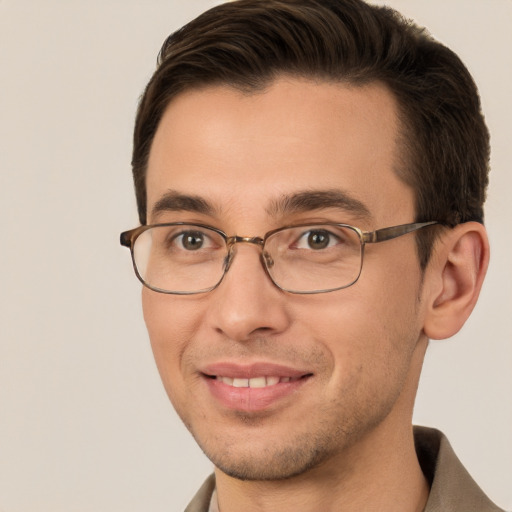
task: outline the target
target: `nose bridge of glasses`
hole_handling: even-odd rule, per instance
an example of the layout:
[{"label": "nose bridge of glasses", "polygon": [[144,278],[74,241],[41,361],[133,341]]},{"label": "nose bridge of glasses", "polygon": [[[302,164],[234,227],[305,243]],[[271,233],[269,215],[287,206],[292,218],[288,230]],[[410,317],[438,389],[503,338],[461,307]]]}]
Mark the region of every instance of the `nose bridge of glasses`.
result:
[{"label": "nose bridge of glasses", "polygon": [[[241,243],[246,244],[252,244],[257,246],[263,249],[264,245],[264,240],[260,237],[246,237],[234,235],[226,238],[226,244],[228,251],[224,264],[225,272],[228,271],[234,258],[235,254],[234,248],[235,244]],[[262,252],[262,262],[264,265],[271,266],[273,263],[273,261],[269,260],[269,256]]]},{"label": "nose bridge of glasses", "polygon": [[240,243],[247,243],[257,245],[263,248],[264,240],[260,237],[246,237],[240,236],[234,235],[236,236],[227,237],[226,242],[228,249],[231,249],[235,244]]}]

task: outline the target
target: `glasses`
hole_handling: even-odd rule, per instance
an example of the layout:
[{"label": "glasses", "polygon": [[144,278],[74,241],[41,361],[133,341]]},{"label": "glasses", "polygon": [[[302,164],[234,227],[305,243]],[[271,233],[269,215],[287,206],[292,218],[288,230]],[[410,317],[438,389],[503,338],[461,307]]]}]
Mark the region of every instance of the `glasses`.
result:
[{"label": "glasses", "polygon": [[139,280],[149,289],[162,293],[184,295],[203,293],[213,290],[219,285],[228,271],[235,255],[235,244],[242,243],[254,244],[261,248],[261,263],[272,282],[281,290],[297,294],[325,293],[349,287],[357,281],[361,273],[365,245],[390,240],[437,223],[433,221],[395,226],[372,231],[364,231],[351,225],[332,223],[288,226],[270,231],[262,237],[228,236],[219,229],[201,224],[173,223],[146,225],[121,233],[121,245],[130,248],[135,272]]}]

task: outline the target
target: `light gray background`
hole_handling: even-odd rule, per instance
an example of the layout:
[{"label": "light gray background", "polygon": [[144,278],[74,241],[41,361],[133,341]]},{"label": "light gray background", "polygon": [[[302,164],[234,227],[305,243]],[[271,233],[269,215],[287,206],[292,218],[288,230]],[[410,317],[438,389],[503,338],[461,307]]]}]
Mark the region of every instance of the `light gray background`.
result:
[{"label": "light gray background", "polygon": [[[118,245],[118,232],[137,225],[130,172],[131,131],[137,100],[154,67],[156,55],[166,35],[217,1],[211,0],[103,0],[73,1],[0,0],[0,285],[0,512],[135,511],[179,511],[211,468],[169,406],[153,362],[139,304],[141,288],[132,273],[128,252]],[[479,84],[493,143],[492,177],[486,218],[492,245],[492,263],[479,305],[463,331],[452,340],[433,343],[427,357],[415,414],[417,423],[437,426],[446,432],[460,457],[487,493],[502,506],[512,509],[512,296],[511,200],[512,122],[512,2],[508,0],[389,0],[390,4],[424,25],[461,55]]]}]

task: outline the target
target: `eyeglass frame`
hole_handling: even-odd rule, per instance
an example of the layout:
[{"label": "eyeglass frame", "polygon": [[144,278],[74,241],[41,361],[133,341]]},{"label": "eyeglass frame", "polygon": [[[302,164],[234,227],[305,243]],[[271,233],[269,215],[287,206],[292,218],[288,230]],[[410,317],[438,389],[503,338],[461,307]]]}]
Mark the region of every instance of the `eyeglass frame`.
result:
[{"label": "eyeglass frame", "polygon": [[[393,239],[429,226],[442,224],[437,221],[411,223],[382,228],[372,231],[366,231],[348,224],[331,222],[321,223],[311,223],[288,225],[268,231],[263,237],[247,237],[235,235],[229,236],[220,229],[204,224],[196,223],[178,222],[143,225],[120,234],[120,244],[130,249],[133,267],[136,275],[140,282],[149,289],[158,293],[177,295],[195,295],[212,291],[220,285],[229,269],[234,256],[233,248],[236,243],[249,243],[261,247],[262,251],[260,259],[265,272],[273,284],[282,291],[294,294],[304,295],[333,292],[352,286],[359,280],[362,270],[364,258],[364,250],[367,243],[377,243]],[[359,272],[353,281],[346,285],[334,288],[310,291],[299,291],[286,289],[275,282],[268,267],[269,263],[265,257],[264,249],[267,239],[276,233],[288,229],[320,225],[325,226],[334,226],[351,229],[358,235],[361,245]],[[137,239],[143,232],[156,227],[177,226],[181,225],[189,226],[212,230],[221,236],[225,242],[227,251],[227,257],[223,272],[218,282],[214,285],[206,289],[198,291],[169,291],[152,286],[143,279],[139,272],[135,261],[134,246]]]}]

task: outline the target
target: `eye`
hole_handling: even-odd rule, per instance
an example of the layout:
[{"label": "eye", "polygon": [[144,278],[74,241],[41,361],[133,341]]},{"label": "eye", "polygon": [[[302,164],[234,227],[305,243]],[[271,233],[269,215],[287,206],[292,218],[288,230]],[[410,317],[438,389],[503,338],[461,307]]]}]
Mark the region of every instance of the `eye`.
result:
[{"label": "eye", "polygon": [[171,243],[179,249],[183,249],[186,251],[196,251],[202,249],[206,249],[211,248],[212,242],[206,233],[199,231],[183,231],[173,237]]},{"label": "eye", "polygon": [[314,229],[306,232],[302,234],[296,243],[296,248],[301,249],[321,250],[336,245],[340,240],[334,234],[324,229]]}]

